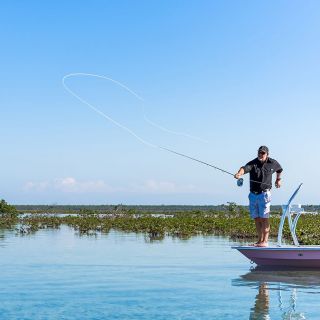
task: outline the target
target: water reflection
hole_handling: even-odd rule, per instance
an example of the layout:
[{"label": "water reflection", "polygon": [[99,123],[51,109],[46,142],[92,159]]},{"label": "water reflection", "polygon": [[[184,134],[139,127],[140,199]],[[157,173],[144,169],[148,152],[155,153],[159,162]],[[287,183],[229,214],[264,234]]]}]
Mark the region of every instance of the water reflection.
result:
[{"label": "water reflection", "polygon": [[5,247],[6,245],[6,231],[5,229],[1,229],[0,227],[0,247]]},{"label": "water reflection", "polygon": [[258,267],[253,268],[247,273],[241,276],[238,281],[243,283],[254,282],[279,283],[285,286],[285,288],[291,287],[320,288],[320,270],[307,268],[292,268],[270,267]]},{"label": "water reflection", "polygon": [[[250,310],[249,320],[262,320],[271,319],[271,313],[277,313],[281,315],[281,319],[293,319],[298,320],[307,319],[306,314],[306,310],[298,310],[302,308],[298,305],[297,301],[299,289],[312,293],[319,293],[320,285],[320,270],[304,269],[281,269],[256,267],[249,272],[232,281],[233,286],[250,286],[258,289],[253,304]],[[272,305],[271,304],[270,292],[276,293],[276,297],[277,303]]]},{"label": "water reflection", "polygon": [[4,246],[3,241],[5,240],[5,236],[1,230],[0,231],[0,247]]},{"label": "water reflection", "polygon": [[270,319],[269,314],[269,302],[270,304],[269,297],[269,290],[267,284],[268,283],[261,283],[259,286],[258,293],[255,298],[255,302],[253,307],[251,309],[249,320],[262,319]]}]

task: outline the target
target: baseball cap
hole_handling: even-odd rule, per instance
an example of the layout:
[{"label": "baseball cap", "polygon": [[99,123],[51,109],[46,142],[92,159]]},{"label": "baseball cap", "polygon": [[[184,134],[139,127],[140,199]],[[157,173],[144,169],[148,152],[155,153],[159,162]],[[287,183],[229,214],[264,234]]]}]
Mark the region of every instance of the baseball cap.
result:
[{"label": "baseball cap", "polygon": [[268,154],[269,152],[269,150],[267,146],[260,146],[258,150],[258,152],[264,152]]}]

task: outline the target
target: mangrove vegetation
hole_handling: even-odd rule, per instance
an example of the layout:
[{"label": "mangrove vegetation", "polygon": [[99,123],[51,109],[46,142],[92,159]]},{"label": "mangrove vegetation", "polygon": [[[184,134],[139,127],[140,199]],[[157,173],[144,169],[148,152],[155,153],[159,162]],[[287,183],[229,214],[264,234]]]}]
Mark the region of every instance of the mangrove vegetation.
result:
[{"label": "mangrove vegetation", "polygon": [[[80,235],[95,235],[99,233],[107,233],[112,230],[127,232],[143,233],[148,241],[162,240],[165,236],[170,236],[185,239],[198,235],[220,235],[227,236],[234,240],[250,241],[257,236],[254,223],[250,218],[247,208],[231,202],[218,210],[164,211],[159,213],[143,211],[123,206],[109,206],[107,210],[94,210],[87,208],[81,208],[74,214],[54,214],[46,212],[28,213],[19,213],[15,207],[9,205],[2,199],[0,206],[0,229],[14,229],[17,233],[22,235],[32,233],[42,229],[56,229],[63,225],[69,226]],[[302,216],[299,221],[296,232],[301,244],[315,244],[320,245],[320,214]],[[276,238],[280,217],[280,211],[273,211],[270,221],[271,225],[271,238]],[[290,242],[291,238],[288,226],[284,227],[284,238]]]}]

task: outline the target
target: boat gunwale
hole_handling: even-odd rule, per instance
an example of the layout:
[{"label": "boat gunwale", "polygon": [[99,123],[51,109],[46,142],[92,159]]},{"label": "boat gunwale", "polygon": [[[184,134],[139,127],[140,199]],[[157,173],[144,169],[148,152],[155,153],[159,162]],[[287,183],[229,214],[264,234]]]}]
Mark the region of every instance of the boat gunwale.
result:
[{"label": "boat gunwale", "polygon": [[320,246],[291,246],[271,247],[265,247],[247,246],[233,246],[230,248],[235,249],[236,249],[240,251],[243,250],[257,250],[276,251],[319,251],[320,253]]}]

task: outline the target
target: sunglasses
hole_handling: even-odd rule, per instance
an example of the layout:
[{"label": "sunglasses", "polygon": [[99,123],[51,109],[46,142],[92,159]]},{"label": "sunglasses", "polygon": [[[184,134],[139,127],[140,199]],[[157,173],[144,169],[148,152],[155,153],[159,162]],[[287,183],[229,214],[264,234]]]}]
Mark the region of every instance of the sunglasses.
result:
[{"label": "sunglasses", "polygon": [[259,154],[263,155],[267,153],[263,151],[259,151],[258,154]]}]

